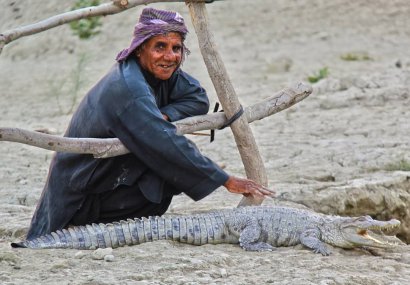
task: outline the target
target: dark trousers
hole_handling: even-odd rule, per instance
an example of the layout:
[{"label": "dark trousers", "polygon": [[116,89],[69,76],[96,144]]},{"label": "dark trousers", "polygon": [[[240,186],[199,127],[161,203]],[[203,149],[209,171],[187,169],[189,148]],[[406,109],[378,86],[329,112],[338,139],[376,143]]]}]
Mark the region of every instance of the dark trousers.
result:
[{"label": "dark trousers", "polygon": [[146,199],[139,189],[133,185],[133,187],[122,185],[113,190],[98,194],[91,194],[87,196],[84,202],[69,222],[69,225],[75,225],[73,226],[95,223],[107,223],[122,220],[152,216],[164,214],[168,208],[172,200],[172,196],[163,198],[161,203],[154,203]]}]

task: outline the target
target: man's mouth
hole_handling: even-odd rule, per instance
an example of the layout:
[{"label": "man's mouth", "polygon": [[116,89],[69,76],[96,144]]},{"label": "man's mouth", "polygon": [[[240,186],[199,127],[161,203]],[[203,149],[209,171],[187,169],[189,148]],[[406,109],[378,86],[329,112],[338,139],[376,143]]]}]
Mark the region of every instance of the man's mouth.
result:
[{"label": "man's mouth", "polygon": [[160,67],[164,69],[171,69],[175,68],[175,64],[159,64]]}]

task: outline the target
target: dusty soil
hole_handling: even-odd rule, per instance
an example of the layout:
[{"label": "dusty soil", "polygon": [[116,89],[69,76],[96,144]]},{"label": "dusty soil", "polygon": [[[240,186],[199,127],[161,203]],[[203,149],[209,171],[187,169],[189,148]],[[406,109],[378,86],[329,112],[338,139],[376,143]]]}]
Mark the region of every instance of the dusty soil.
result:
[{"label": "dusty soil", "polygon": [[[385,218],[396,217],[409,224],[410,171],[390,171],[388,165],[410,160],[409,121],[410,87],[410,7],[406,0],[385,1],[259,0],[229,0],[208,5],[209,17],[221,55],[242,103],[247,105],[269,96],[293,82],[304,81],[324,67],[328,68],[329,76],[313,85],[314,93],[296,106],[251,125],[267,168],[270,184],[278,193],[277,204],[297,202],[327,213],[366,213]],[[114,262],[92,259],[92,251],[80,253],[75,250],[12,250],[8,244],[25,234],[46,178],[52,152],[16,143],[0,142],[0,177],[0,284],[410,284],[410,247],[405,246],[373,255],[366,251],[334,249],[331,256],[323,257],[301,247],[280,248],[271,253],[248,253],[233,245],[210,245],[197,247],[164,241],[113,250]],[[0,56],[0,126],[25,128],[30,130],[45,129],[60,136],[64,132],[73,109],[85,93],[112,65],[117,52],[128,45],[133,28],[142,6],[117,15],[104,17],[100,35],[82,42],[65,26],[20,39],[6,46]],[[31,23],[68,10],[75,1],[23,1],[1,0],[0,31]],[[236,175],[244,175],[243,166],[229,130],[217,131],[216,140],[210,145],[206,137],[191,137],[207,155]],[[187,9],[182,3],[158,4],[151,6],[181,11],[191,29],[187,44],[192,51],[183,68],[199,79],[209,92],[212,102],[216,101],[215,93],[201,58]],[[221,188],[202,201],[195,203],[184,196],[175,197],[169,213],[189,213],[210,209],[235,207],[241,198]],[[409,236],[403,231],[402,240],[409,240]],[[76,88],[76,74],[82,83]],[[359,194],[361,199],[352,201]]]}]

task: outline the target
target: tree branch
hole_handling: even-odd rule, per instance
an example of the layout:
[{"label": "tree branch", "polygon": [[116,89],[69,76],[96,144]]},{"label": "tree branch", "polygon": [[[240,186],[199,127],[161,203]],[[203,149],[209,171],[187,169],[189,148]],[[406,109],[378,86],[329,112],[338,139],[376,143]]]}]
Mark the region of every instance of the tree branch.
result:
[{"label": "tree branch", "polygon": [[0,55],[4,46],[13,41],[22,37],[32,35],[73,21],[96,16],[104,16],[119,13],[125,10],[141,5],[146,5],[151,3],[166,2],[184,2],[184,0],[132,0],[124,1],[114,0],[110,3],[106,3],[95,6],[83,8],[56,15],[36,23],[8,30],[0,34]]},{"label": "tree branch", "polygon": [[[22,143],[41,148],[61,152],[68,152],[75,153],[92,154],[97,158],[104,158],[122,155],[130,152],[120,141],[118,138],[106,138],[102,139],[92,138],[70,138],[57,136],[15,128],[0,128],[0,141],[6,141]],[[310,95],[312,91],[311,86],[299,83],[292,87],[284,89],[273,96],[251,106],[245,108],[245,113],[248,123],[259,120],[288,108],[299,102]],[[226,120],[225,114],[221,112],[193,117],[174,122],[177,129],[177,133],[181,135],[203,130],[216,129],[222,126]]]}]

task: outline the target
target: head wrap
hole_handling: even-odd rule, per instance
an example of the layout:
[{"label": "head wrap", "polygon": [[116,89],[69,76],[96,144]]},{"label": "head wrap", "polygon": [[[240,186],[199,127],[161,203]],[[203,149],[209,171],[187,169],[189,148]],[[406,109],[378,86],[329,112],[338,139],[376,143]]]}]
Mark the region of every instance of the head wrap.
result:
[{"label": "head wrap", "polygon": [[[134,37],[129,47],[123,50],[117,55],[116,60],[118,61],[122,61],[128,58],[135,50],[138,47],[144,42],[150,38],[154,36],[161,35],[171,32],[176,32],[180,33],[183,41],[185,40],[185,37],[188,32],[187,28],[185,25],[184,20],[180,14],[176,12],[162,10],[158,10],[153,8],[145,8],[140,16],[139,21],[136,25],[134,29]],[[182,53],[182,57],[184,60],[184,54],[189,52],[183,42]]]}]

